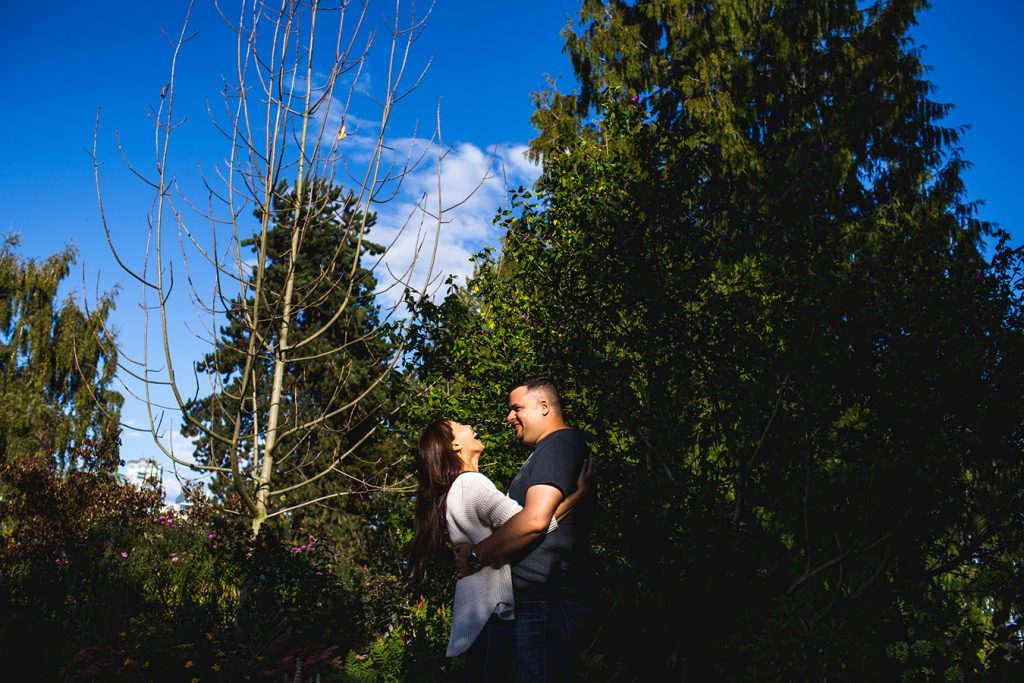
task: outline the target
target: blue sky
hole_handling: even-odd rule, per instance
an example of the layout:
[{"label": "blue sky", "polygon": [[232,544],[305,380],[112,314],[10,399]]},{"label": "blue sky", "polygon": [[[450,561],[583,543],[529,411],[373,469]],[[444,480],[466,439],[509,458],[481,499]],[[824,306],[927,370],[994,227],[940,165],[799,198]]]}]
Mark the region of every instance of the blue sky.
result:
[{"label": "blue sky", "polygon": [[[0,92],[5,93],[0,122],[7,143],[0,157],[0,231],[21,233],[23,255],[44,258],[72,240],[80,249],[80,264],[89,292],[124,284],[115,321],[127,343],[137,343],[141,328],[138,293],[112,260],[100,223],[91,162],[85,150],[91,148],[98,107],[101,111],[99,134],[105,209],[116,242],[129,261],[139,263],[145,246],[146,214],[152,194],[126,171],[117,151],[115,130],[129,158],[144,171],[152,167],[153,130],[145,109],[158,104],[172,51],[160,31],[179,32],[186,5],[180,1],[97,0],[89,3],[54,0],[46,3],[0,2]],[[569,89],[574,79],[558,33],[578,3],[565,0],[521,0],[517,3],[439,0],[409,62],[430,68],[414,93],[401,104],[389,130],[398,139],[431,130],[440,106],[443,143],[454,146],[442,170],[445,188],[453,197],[472,189],[489,168],[492,154],[502,163],[510,185],[530,182],[534,173],[518,155],[532,136],[530,92],[544,87],[548,73]],[[1019,0],[937,0],[912,34],[925,48],[925,62],[934,67],[935,99],[957,105],[948,122],[972,126],[963,139],[964,156],[975,165],[965,174],[970,198],[985,201],[979,215],[1010,230],[1016,244],[1024,240],[1024,215],[1017,199],[1024,139],[1019,122],[1024,86],[1016,35],[1024,25],[1024,3]],[[219,103],[220,73],[233,67],[233,46],[209,0],[199,0],[191,20],[196,35],[186,47],[178,73],[178,106],[189,115],[174,148],[174,169],[184,188],[197,188],[198,164],[208,171],[224,153],[224,146],[210,125],[203,102]],[[505,192],[497,178],[484,186],[444,230],[441,266],[447,272],[466,273],[468,255],[479,246],[498,242],[490,221]],[[193,335],[185,312],[175,338],[176,351],[186,364],[206,348]],[[126,434],[122,458],[131,458],[156,453],[141,436]],[[410,177],[406,192],[427,191],[436,177],[430,171]],[[368,18],[376,27],[394,4],[371,1]],[[140,404],[128,397],[124,418],[137,425],[145,421]],[[380,84],[380,73],[370,72],[364,87],[371,92]],[[393,210],[406,209],[412,198],[402,195]]]}]

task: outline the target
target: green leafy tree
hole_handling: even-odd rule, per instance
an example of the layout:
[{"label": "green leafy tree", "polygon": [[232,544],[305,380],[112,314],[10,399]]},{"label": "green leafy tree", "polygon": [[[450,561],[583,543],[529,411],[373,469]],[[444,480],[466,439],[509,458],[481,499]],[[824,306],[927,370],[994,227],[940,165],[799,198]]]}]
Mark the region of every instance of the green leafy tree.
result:
[{"label": "green leafy tree", "polygon": [[[5,407],[0,426],[0,462],[9,462],[21,456],[51,457],[62,472],[74,469],[80,464],[74,456],[76,448],[92,439],[100,438],[118,425],[122,396],[109,388],[117,367],[116,355],[106,323],[115,301],[112,293],[101,296],[93,310],[83,310],[72,296],[59,300],[58,291],[76,257],[75,247],[68,247],[41,262],[17,255],[18,238],[8,235],[0,249],[0,397]],[[118,467],[116,448],[104,466],[112,472]]]},{"label": "green leafy tree", "polygon": [[[1020,674],[1019,524],[1024,368],[1020,283],[1021,254],[997,227],[977,220],[961,179],[958,131],[941,125],[949,106],[932,102],[922,57],[906,35],[924,2],[720,1],[651,0],[632,3],[587,1],[565,41],[580,83],[577,92],[539,94],[533,151],[543,162],[543,198],[501,218],[507,230],[500,259],[483,253],[475,277],[422,322],[422,368],[439,408],[501,418],[505,383],[518,375],[547,371],[562,381],[570,421],[590,432],[597,452],[605,517],[594,549],[609,608],[595,651],[609,671],[643,680],[683,676],[697,680],[927,679]],[[520,461],[492,420],[498,474]]]}]

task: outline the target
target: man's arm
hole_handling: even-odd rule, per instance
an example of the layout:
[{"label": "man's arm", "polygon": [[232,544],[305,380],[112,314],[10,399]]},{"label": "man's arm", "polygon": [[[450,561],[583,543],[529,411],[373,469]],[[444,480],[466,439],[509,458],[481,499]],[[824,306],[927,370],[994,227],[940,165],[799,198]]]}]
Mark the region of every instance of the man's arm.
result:
[{"label": "man's arm", "polygon": [[[524,508],[501,526],[490,536],[475,546],[476,556],[482,565],[490,564],[523,548],[542,536],[547,530],[554,512],[564,496],[557,487],[545,484],[537,484],[528,489]],[[471,544],[466,543],[456,547],[455,554],[457,572],[460,577],[473,573],[466,560]]]}]

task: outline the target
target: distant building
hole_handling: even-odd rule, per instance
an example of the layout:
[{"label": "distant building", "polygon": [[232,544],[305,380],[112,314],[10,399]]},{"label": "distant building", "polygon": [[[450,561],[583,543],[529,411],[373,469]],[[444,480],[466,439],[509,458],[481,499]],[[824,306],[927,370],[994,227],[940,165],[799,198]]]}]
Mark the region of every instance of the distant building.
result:
[{"label": "distant building", "polygon": [[141,487],[154,484],[158,486],[162,485],[162,470],[155,460],[149,459],[128,460],[125,465],[124,477],[126,482]]}]

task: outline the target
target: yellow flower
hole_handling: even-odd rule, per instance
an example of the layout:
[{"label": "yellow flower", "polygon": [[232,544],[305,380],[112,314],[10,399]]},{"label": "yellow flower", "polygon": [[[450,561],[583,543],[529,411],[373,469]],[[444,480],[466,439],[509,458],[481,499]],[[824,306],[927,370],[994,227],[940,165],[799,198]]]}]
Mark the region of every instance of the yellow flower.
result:
[{"label": "yellow flower", "polygon": [[185,663],[185,668],[187,669],[192,667],[194,663],[192,660],[187,660]]}]

